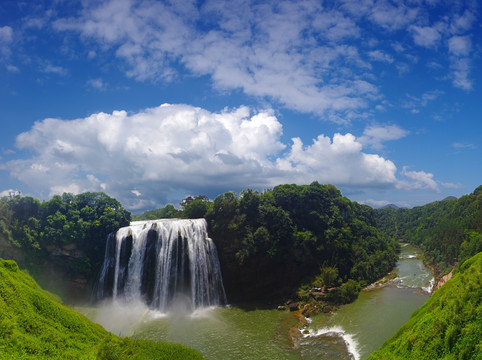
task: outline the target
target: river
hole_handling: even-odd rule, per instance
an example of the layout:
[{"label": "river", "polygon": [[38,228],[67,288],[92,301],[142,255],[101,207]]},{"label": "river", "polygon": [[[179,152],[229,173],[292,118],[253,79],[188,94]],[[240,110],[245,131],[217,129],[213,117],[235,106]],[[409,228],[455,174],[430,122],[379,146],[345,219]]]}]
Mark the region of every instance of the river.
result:
[{"label": "river", "polygon": [[179,307],[166,314],[146,309],[142,304],[130,304],[126,306],[108,303],[95,309],[78,309],[83,313],[109,330],[122,336],[129,336],[135,338],[180,343],[199,350],[208,359],[326,359],[364,359],[373,351],[377,349],[401,326],[408,320],[412,312],[421,306],[428,298],[433,277],[431,271],[423,265],[420,250],[404,243],[395,271],[396,277],[371,286],[361,292],[359,298],[351,304],[341,306],[337,311],[330,314],[321,314],[309,319],[306,325],[300,330],[298,320],[293,314],[287,311],[269,310],[245,310],[235,307],[210,307],[187,314],[181,300]]}]

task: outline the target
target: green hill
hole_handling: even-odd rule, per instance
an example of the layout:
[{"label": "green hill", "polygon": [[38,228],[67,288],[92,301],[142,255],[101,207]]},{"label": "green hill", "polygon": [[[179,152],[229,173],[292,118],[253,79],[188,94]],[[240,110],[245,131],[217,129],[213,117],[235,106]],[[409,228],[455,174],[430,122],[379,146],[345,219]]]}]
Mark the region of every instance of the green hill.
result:
[{"label": "green hill", "polygon": [[41,289],[28,274],[20,270],[15,262],[11,260],[0,260],[0,359],[156,359],[204,359],[197,351],[186,348],[180,345],[123,339],[113,335],[73,310],[61,304],[49,293]]},{"label": "green hill", "polygon": [[370,355],[369,360],[386,359],[451,359],[470,360],[482,359],[482,308],[481,304],[482,292],[482,252],[463,263],[450,280],[438,290],[432,296],[422,307],[415,312],[407,323],[390,339],[382,346],[380,350]]}]

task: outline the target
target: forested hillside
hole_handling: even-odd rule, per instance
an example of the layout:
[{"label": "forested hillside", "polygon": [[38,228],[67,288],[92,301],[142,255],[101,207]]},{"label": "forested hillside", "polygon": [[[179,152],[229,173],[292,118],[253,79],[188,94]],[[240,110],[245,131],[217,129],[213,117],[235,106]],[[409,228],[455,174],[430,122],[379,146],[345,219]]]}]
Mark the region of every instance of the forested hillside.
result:
[{"label": "forested hillside", "polygon": [[426,257],[432,264],[437,265],[442,269],[451,267],[458,262],[462,262],[482,250],[482,186],[479,186],[472,194],[466,195],[458,199],[449,199],[410,209],[398,209],[388,208],[376,210],[377,227],[387,235],[422,247]]},{"label": "forested hillside", "polygon": [[451,279],[444,286],[437,290],[425,304],[413,314],[409,321],[390,339],[379,350],[370,356],[368,360],[428,359],[450,359],[471,360],[482,359],[482,252],[463,263]]},{"label": "forested hillside", "polygon": [[203,358],[198,352],[179,345],[132,340],[128,338],[122,339],[109,333],[98,325],[91,322],[83,316],[57,302],[51,295],[40,288],[31,277],[19,269],[16,263],[12,260],[0,260],[0,359],[143,359],[199,359]]}]

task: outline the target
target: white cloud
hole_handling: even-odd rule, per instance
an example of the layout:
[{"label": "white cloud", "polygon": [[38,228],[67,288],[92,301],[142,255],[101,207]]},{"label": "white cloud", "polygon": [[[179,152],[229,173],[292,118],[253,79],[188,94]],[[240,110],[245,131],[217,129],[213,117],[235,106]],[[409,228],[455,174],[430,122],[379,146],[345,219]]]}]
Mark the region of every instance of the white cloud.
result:
[{"label": "white cloud", "polygon": [[[418,1],[399,1],[345,0],[337,4],[320,2],[315,0],[272,2],[251,2],[236,0],[228,2],[209,0],[200,5],[194,1],[174,2],[162,2],[131,0],[110,0],[102,2],[84,1],[82,10],[73,17],[56,20],[52,24],[56,30],[77,32],[91,47],[88,56],[92,60],[102,52],[107,52],[126,63],[120,65],[127,75],[141,81],[173,81],[185,70],[189,75],[210,77],[214,88],[221,91],[241,90],[248,95],[270,100],[297,111],[311,113],[336,122],[348,122],[353,118],[366,118],[369,104],[382,99],[370,61],[379,61],[396,64],[395,69],[403,76],[410,68],[386,50],[391,47],[415,64],[420,57],[407,52],[411,45],[384,42],[378,35],[378,31],[409,32],[416,44],[439,52],[447,49],[439,44],[449,45],[447,38],[456,35],[450,46],[452,54],[468,51],[456,38],[464,36],[474,21],[472,12],[461,12],[453,6],[443,7],[439,4],[425,5]],[[469,88],[468,72],[452,69],[454,86]],[[435,7],[440,7],[440,12],[428,18],[427,13]],[[376,37],[380,48],[374,51],[371,46]]]},{"label": "white cloud", "polygon": [[374,4],[371,10],[370,16],[369,16],[372,21],[385,28],[391,30],[395,30],[400,29],[406,26],[414,21],[418,14],[418,8],[410,8],[406,6],[400,2],[397,4],[393,4],[387,1],[379,1]]},{"label": "white cloud", "polygon": [[0,59],[3,57],[7,57],[10,55],[11,51],[11,45],[13,41],[13,30],[11,27],[7,26],[2,26],[4,27],[0,27]]},{"label": "white cloud", "polygon": [[458,143],[453,143],[452,146],[457,149],[477,149],[477,146],[473,144],[469,143],[464,143],[456,142]]},{"label": "white cloud", "polygon": [[394,59],[392,56],[380,50],[375,50],[373,51],[369,51],[368,54],[371,59],[382,62],[393,63]]},{"label": "white cloud", "polygon": [[0,42],[5,43],[9,43],[12,41],[13,37],[13,29],[9,26],[2,26],[4,27],[0,27]]},{"label": "white cloud", "polygon": [[422,27],[414,25],[409,26],[413,36],[414,42],[418,45],[426,47],[436,47],[439,43],[441,39],[441,35],[438,29],[434,27],[428,27],[430,26]]},{"label": "white cloud", "polygon": [[470,69],[471,68],[470,61],[466,58],[461,58],[457,59],[452,59],[451,69],[453,69],[452,80],[454,86],[464,90],[472,90],[472,81],[469,77]]},{"label": "white cloud", "polygon": [[448,183],[444,182],[440,184],[446,188],[451,189],[458,189],[463,188],[463,185],[459,183]]},{"label": "white cloud", "polygon": [[419,13],[419,9],[411,4],[406,4],[402,1],[392,2],[387,1],[359,0],[343,0],[342,8],[346,10],[356,17],[367,17],[369,20],[385,29],[392,31],[404,28],[405,27],[416,19]]},{"label": "white cloud", "polygon": [[19,68],[13,65],[7,65],[7,70],[11,72],[16,73],[20,71],[21,70],[17,69]]},{"label": "white cloud", "polygon": [[94,79],[90,79],[87,81],[87,85],[96,89],[100,90],[104,90],[107,88],[107,84],[100,78],[96,78]]},{"label": "white cloud", "polygon": [[56,66],[51,64],[52,63],[46,63],[42,65],[40,70],[45,73],[52,74],[61,75],[59,76],[64,76],[68,74],[68,70],[60,66]]},{"label": "white cloud", "polygon": [[388,141],[397,140],[406,136],[410,133],[396,125],[389,125],[387,126],[373,126],[367,127],[364,131],[363,135],[357,140],[363,144],[371,147],[374,149],[383,149],[383,142]]},{"label": "white cloud", "polygon": [[476,20],[476,17],[470,10],[466,9],[463,14],[454,14],[454,15],[450,24],[450,31],[454,34],[458,34],[463,33],[467,31],[471,28],[473,24]]},{"label": "white cloud", "polygon": [[419,96],[409,95],[411,94],[405,94],[409,100],[404,101],[402,106],[407,109],[409,109],[413,113],[420,113],[420,107],[426,107],[430,103],[434,101],[445,93],[441,90],[435,89],[437,90],[431,90],[426,92]]},{"label": "white cloud", "polygon": [[395,176],[396,168],[392,162],[374,154],[366,154],[362,152],[362,146],[352,134],[335,134],[332,141],[327,137],[319,135],[310,146],[304,146],[299,138],[293,138],[291,149],[287,156],[277,160],[278,167],[286,172],[284,178],[275,180],[279,182],[291,182],[286,180],[292,179],[297,183],[305,183],[317,180],[323,183],[332,183],[338,186],[359,187],[392,187],[397,181]]},{"label": "white cloud", "polygon": [[[104,52],[107,47],[130,65],[127,74],[140,80],[171,80],[177,76],[177,67],[180,63],[195,75],[210,76],[215,87],[221,90],[242,89],[246,94],[263,97],[267,96],[292,109],[326,115],[337,113],[361,111],[378,92],[377,88],[363,72],[371,66],[360,58],[357,47],[344,44],[343,40],[359,37],[359,29],[354,21],[337,10],[325,10],[315,1],[252,4],[241,1],[226,2],[208,1],[198,9],[191,5],[183,12],[173,3],[121,1],[116,0],[94,5],[89,2],[79,18],[64,19],[54,22],[55,29],[63,31],[78,31],[84,39],[95,40]],[[198,23],[207,25],[199,28]]]},{"label": "white cloud", "polygon": [[[68,121],[56,119],[46,119],[35,124],[30,131],[20,134],[17,138],[17,147],[37,154],[30,158],[9,161],[1,167],[10,171],[10,174],[44,196],[62,192],[105,191],[119,199],[128,209],[158,206],[175,197],[182,198],[185,193],[215,195],[223,191],[244,189],[250,187],[261,189],[283,183],[305,184],[315,180],[348,188],[394,188],[399,186],[394,163],[376,154],[367,154],[362,151],[362,143],[350,134],[335,134],[332,139],[321,134],[307,146],[298,138],[293,138],[291,146],[281,142],[282,126],[271,110],[255,112],[246,107],[225,110],[215,113],[187,105],[164,105],[131,114],[116,110],[112,114],[98,113],[85,118]],[[395,126],[366,129],[366,141],[376,144],[403,136],[405,131]],[[404,175],[415,181],[403,183],[405,187],[416,188],[428,182],[404,170]]]},{"label": "white cloud", "polygon": [[454,55],[457,56],[466,56],[470,53],[471,49],[471,41],[469,37],[467,36],[452,36],[448,41],[449,52]]},{"label": "white cloud", "polygon": [[431,173],[427,173],[423,171],[409,171],[407,166],[404,166],[402,170],[401,174],[411,180],[411,182],[401,181],[399,182],[398,187],[402,189],[408,190],[429,189],[437,192],[441,192],[436,181],[432,178],[435,176]]}]

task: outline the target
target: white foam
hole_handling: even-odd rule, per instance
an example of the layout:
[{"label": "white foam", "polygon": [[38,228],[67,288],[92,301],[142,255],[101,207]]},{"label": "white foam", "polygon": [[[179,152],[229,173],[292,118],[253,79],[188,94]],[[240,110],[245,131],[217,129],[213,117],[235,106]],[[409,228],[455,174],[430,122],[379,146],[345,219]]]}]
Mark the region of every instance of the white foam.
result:
[{"label": "white foam", "polygon": [[422,286],[422,290],[430,294],[431,294],[435,283],[435,279],[433,277],[429,282],[427,286],[423,287]]},{"label": "white foam", "polygon": [[304,338],[311,337],[318,337],[324,335],[332,336],[335,335],[341,337],[344,341],[347,347],[348,352],[354,357],[354,360],[360,360],[360,354],[358,349],[359,345],[357,341],[352,334],[347,333],[344,329],[338,326],[330,327],[321,328],[316,330],[308,329],[308,331],[305,329],[301,330],[302,335]]},{"label": "white foam", "polygon": [[214,311],[217,307],[215,306],[208,306],[210,307],[199,308],[195,309],[190,315],[190,318],[193,319],[204,319],[212,317],[213,310]]}]

